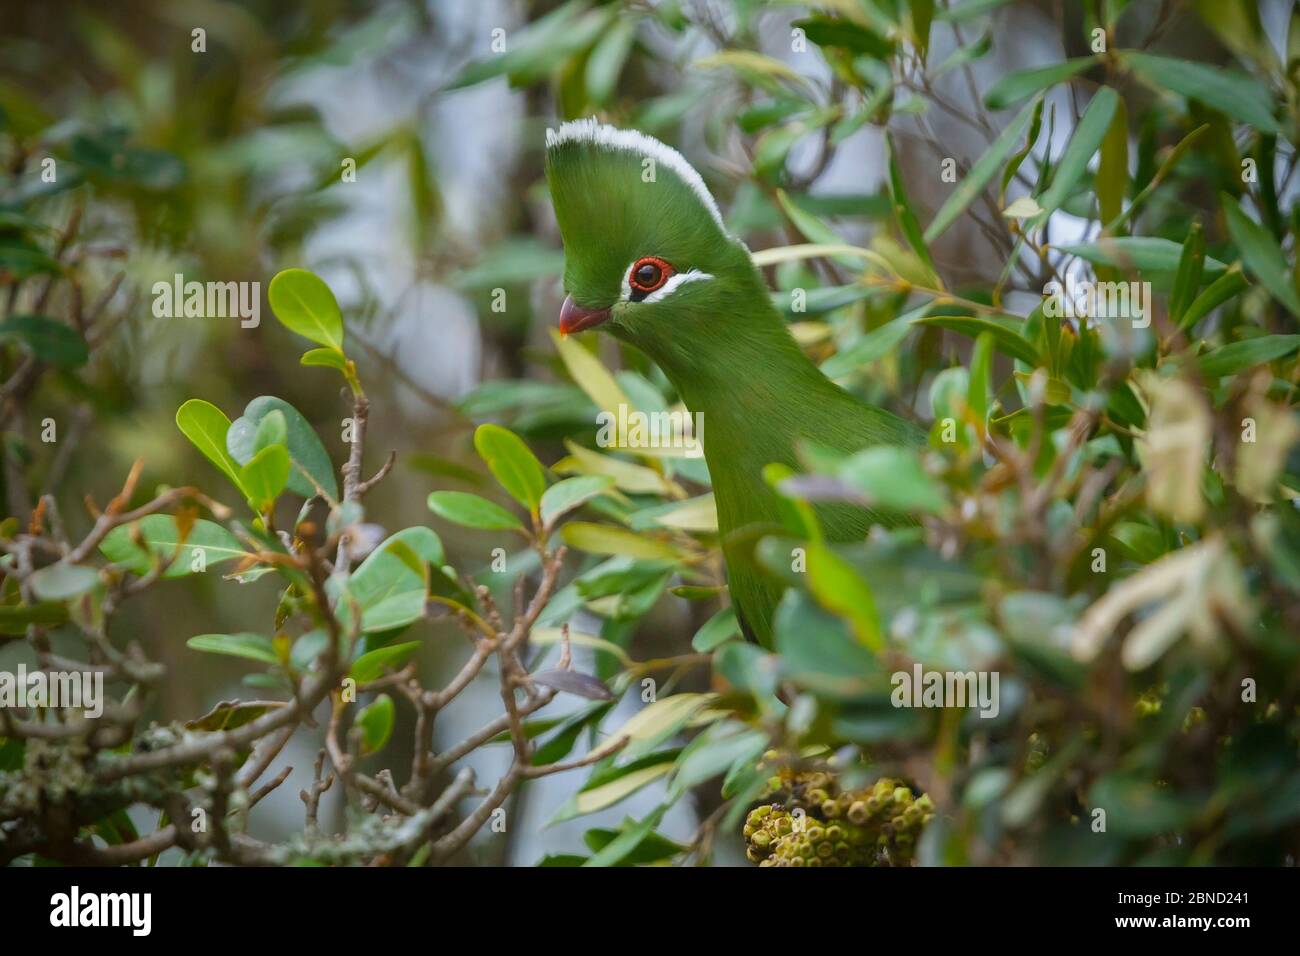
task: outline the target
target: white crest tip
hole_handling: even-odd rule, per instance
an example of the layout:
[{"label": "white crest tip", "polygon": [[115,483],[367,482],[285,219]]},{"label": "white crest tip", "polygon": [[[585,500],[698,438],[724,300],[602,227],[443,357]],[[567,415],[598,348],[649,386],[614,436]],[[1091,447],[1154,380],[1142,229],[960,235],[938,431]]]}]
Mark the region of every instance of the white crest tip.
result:
[{"label": "white crest tip", "polygon": [[587,143],[604,148],[632,152],[651,159],[674,173],[692,190],[722,230],[726,230],[719,207],[699,174],[678,151],[656,139],[637,130],[621,129],[602,123],[593,117],[563,123],[558,130],[547,128],[545,142],[548,150],[569,142]]}]

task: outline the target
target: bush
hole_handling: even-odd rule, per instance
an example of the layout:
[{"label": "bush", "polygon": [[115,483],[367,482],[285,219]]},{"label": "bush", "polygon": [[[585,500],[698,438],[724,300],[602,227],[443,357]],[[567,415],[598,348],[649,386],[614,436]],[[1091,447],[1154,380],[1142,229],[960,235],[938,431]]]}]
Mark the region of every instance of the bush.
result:
[{"label": "bush", "polygon": [[[597,814],[640,792],[656,794],[651,812],[586,831],[587,853],[548,854],[543,865],[783,860],[855,864],[1290,864],[1300,843],[1300,651],[1300,455],[1294,405],[1300,373],[1300,277],[1294,264],[1296,81],[1249,5],[1082,4],[1060,27],[1067,56],[1040,67],[989,69],[1022,4],[884,1],[795,11],[736,3],[725,20],[661,6],[568,1],[460,74],[460,88],[507,77],[569,118],[591,114],[671,140],[683,129],[711,146],[729,226],[749,241],[798,342],[832,380],[924,428],[926,444],[837,454],[805,442],[798,470],[769,467],[765,476],[788,504],[786,525],[753,542],[757,559],[783,590],[770,649],[746,641],[729,605],[708,471],[701,459],[656,449],[594,447],[598,413],[682,411],[666,377],[641,355],[555,335],[543,378],[490,381],[457,403],[494,486],[462,491],[446,470],[427,502],[435,529],[476,528],[490,546],[453,564],[438,534],[403,501],[404,531],[381,533],[364,506],[393,465],[364,470],[369,403],[334,294],[306,270],[282,271],[268,288],[276,318],[313,344],[301,363],[341,377],[350,409],[341,487],[322,438],[287,400],[256,397],[235,420],[199,397],[180,405],[175,422],[226,483],[144,491],[136,468],[83,534],[72,536],[29,451],[11,438],[6,454],[0,642],[24,641],[43,669],[99,669],[115,691],[95,721],[67,712],[0,716],[0,859],[131,863],[178,846],[197,861],[433,864],[454,861],[527,780],[576,768],[590,771],[552,821]],[[12,181],[0,241],[7,428],[49,376],[76,392],[81,367],[100,358],[115,318],[81,301],[75,225],[53,234]],[[261,633],[200,634],[190,649],[244,658],[267,699],[226,702],[202,717],[146,725],[148,700],[166,673],[111,624],[124,601],[218,568],[228,588],[277,588],[279,605]],[[248,835],[248,812],[284,778],[261,782],[280,750],[326,700],[331,714],[302,833],[274,842]],[[555,288],[550,226],[525,224],[460,278],[473,295]],[[433,750],[433,720],[493,666],[502,713],[462,741]],[[461,668],[446,684],[422,680],[407,629],[450,619],[469,640]],[[906,513],[911,521],[846,545],[825,543],[815,508],[829,502]],[[881,145],[881,175],[832,194],[818,185],[839,160],[861,163],[863,138]],[[483,792],[458,762],[486,747],[509,748],[507,769]],[[322,832],[315,808],[336,778],[354,810],[343,832]],[[661,832],[669,809],[693,800],[703,821],[686,841]],[[164,814],[155,833],[140,835],[125,810],[145,804]],[[390,740],[409,712],[411,766],[398,766]],[[144,151],[129,166],[166,181],[166,158]],[[681,74],[667,52],[713,46]],[[1189,33],[1211,42],[1197,59],[1173,52]]]}]

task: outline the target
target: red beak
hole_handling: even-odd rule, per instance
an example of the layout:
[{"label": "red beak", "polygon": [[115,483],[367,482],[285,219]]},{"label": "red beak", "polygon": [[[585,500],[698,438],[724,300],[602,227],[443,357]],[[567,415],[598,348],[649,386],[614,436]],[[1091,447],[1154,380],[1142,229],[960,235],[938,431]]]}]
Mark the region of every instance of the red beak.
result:
[{"label": "red beak", "polygon": [[611,314],[609,308],[589,309],[577,305],[569,295],[564,301],[559,315],[559,328],[562,334],[567,334],[577,332],[597,326],[609,319]]}]

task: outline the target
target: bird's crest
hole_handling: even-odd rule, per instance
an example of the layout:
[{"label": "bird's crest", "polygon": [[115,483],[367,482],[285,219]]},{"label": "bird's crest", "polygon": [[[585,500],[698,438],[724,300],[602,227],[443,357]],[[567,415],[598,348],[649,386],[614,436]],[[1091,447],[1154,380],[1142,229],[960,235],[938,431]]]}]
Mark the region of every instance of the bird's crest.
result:
[{"label": "bird's crest", "polygon": [[575,301],[585,306],[607,306],[627,297],[624,286],[631,265],[646,256],[670,262],[679,275],[695,269],[708,274],[707,264],[737,241],[727,234],[719,207],[699,174],[676,150],[639,131],[620,129],[589,119],[565,123],[559,129],[546,131],[546,174],[566,252],[565,284]]},{"label": "bird's crest", "polygon": [[564,144],[572,143],[599,150],[630,154],[638,160],[638,167],[644,176],[646,169],[644,160],[649,159],[658,167],[663,167],[693,191],[699,201],[708,211],[719,227],[725,229],[721,213],[717,204],[700,175],[678,151],[656,139],[637,130],[620,129],[600,122],[593,117],[565,123],[557,130],[547,128],[546,143],[549,162],[562,162]]}]

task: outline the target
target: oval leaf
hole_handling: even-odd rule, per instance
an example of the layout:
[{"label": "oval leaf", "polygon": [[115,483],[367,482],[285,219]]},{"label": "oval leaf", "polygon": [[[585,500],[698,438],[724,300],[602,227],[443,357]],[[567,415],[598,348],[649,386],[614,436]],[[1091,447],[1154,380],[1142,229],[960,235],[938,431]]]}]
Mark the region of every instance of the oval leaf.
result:
[{"label": "oval leaf", "polygon": [[277,319],[289,329],[319,344],[341,352],[343,341],[342,316],[336,299],[326,283],[313,273],[305,269],[295,268],[280,272],[272,280],[268,289],[268,300]]},{"label": "oval leaf", "polygon": [[548,488],[542,496],[540,504],[540,516],[544,526],[549,527],[560,517],[614,486],[615,482],[612,477],[601,475],[589,475],[566,479]]},{"label": "oval leaf", "polygon": [[430,494],[427,501],[429,509],[444,519],[463,526],[487,530],[523,530],[523,524],[515,515],[493,502],[474,494],[450,491],[438,491]]},{"label": "oval leaf", "polygon": [[191,638],[186,642],[189,648],[200,651],[240,657],[270,664],[278,664],[279,660],[270,640],[255,633],[242,632],[233,634],[203,634]]},{"label": "oval leaf", "polygon": [[178,427],[198,450],[223,472],[236,487],[242,489],[239,465],[231,456],[226,445],[227,434],[231,426],[230,421],[220,409],[208,402],[198,399],[190,399],[181,405],[176,414],[176,422]]},{"label": "oval leaf", "polygon": [[241,465],[246,464],[263,445],[259,445],[258,430],[271,412],[277,412],[284,417],[286,433],[282,443],[287,447],[292,467],[287,484],[288,490],[307,499],[318,494],[318,487],[332,500],[337,500],[338,491],[332,462],[315,430],[301,413],[286,401],[273,396],[261,396],[249,402],[242,416],[230,424],[225,443],[232,458]]},{"label": "oval leaf", "polygon": [[84,364],[89,356],[89,349],[82,335],[69,325],[52,318],[40,315],[18,315],[0,322],[0,341],[17,340],[39,360],[61,368],[73,368]]},{"label": "oval leaf", "polygon": [[273,504],[285,487],[291,468],[289,453],[283,445],[270,445],[255,454],[240,470],[240,482],[247,496],[258,510],[264,510]]},{"label": "oval leaf", "polygon": [[[175,556],[164,573],[165,578],[183,577],[195,571],[249,556],[236,538],[222,526],[204,519],[195,520],[186,535],[182,535],[175,519],[168,515],[150,515],[130,526],[123,526],[113,529],[100,545],[101,552],[111,561],[139,575],[148,573],[156,561],[165,561]],[[143,548],[133,539],[133,529],[139,534]]]},{"label": "oval leaf", "polygon": [[476,449],[498,482],[522,505],[536,515],[546,486],[545,473],[540,463],[522,440],[510,430],[494,424],[484,424],[475,431],[474,442]]},{"label": "oval leaf", "polygon": [[382,749],[391,737],[395,718],[395,706],[391,697],[381,693],[374,701],[358,712],[355,723],[362,731],[362,752],[368,754],[374,753]]},{"label": "oval leaf", "polygon": [[383,675],[386,670],[399,668],[421,644],[417,641],[381,647],[363,654],[354,661],[348,675],[359,684],[364,684],[372,681]]},{"label": "oval leaf", "polygon": [[37,570],[27,580],[37,598],[46,601],[60,601],[76,597],[95,588],[99,582],[98,572],[95,568],[76,565],[71,565],[61,562]]}]

